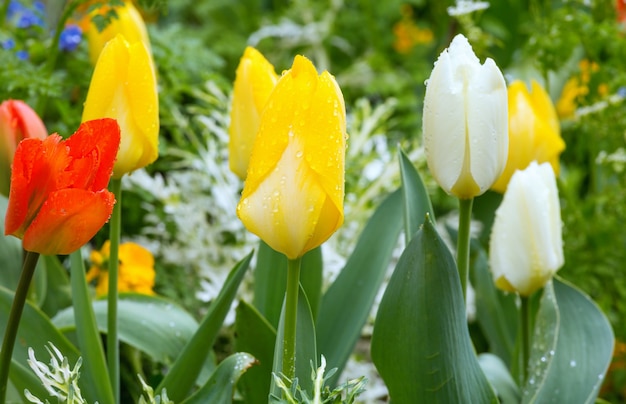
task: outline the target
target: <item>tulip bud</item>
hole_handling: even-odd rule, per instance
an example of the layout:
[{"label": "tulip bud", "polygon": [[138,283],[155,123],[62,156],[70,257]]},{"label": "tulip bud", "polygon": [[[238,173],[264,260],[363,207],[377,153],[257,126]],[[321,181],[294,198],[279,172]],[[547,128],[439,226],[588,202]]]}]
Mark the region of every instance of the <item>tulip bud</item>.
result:
[{"label": "tulip bud", "polygon": [[490,240],[490,265],[496,286],[504,291],[517,292],[523,296],[528,296],[545,285],[564,263],[560,207],[555,175],[549,163],[538,164],[533,161],[525,170],[514,172],[500,206],[497,210]]},{"label": "tulip bud", "polygon": [[107,6],[97,10],[86,18],[90,18],[87,24],[82,24],[87,36],[90,60],[94,65],[97,61],[99,56],[106,43],[108,42],[119,34],[123,35],[129,43],[139,42],[143,42],[150,54],[151,51],[150,42],[145,23],[140,13],[133,4],[132,1],[124,1],[123,6],[117,6],[113,8],[117,16],[111,20],[104,30],[100,32],[95,24],[90,19],[111,9]]},{"label": "tulip bud", "polygon": [[274,88],[278,79],[273,66],[266,60],[262,54],[252,47],[247,47],[237,69],[233,92],[229,132],[230,137],[229,146],[229,161],[230,169],[243,180],[245,180],[252,148],[259,126],[261,113],[270,94]]},{"label": "tulip bud", "polygon": [[150,54],[142,42],[128,43],[123,36],[119,35],[106,44],[97,62],[91,81],[82,116],[83,122],[106,117],[116,119],[120,125],[122,138],[113,173],[113,178],[119,179],[125,174],[152,163],[158,156],[159,112],[155,69]]},{"label": "tulip bud", "polygon": [[257,235],[275,250],[284,254],[290,259],[295,259],[324,242],[343,224],[344,173],[346,129],[345,105],[342,94],[333,77],[326,71],[319,75],[310,61],[303,56],[296,56],[292,68],[281,77],[269,98],[261,117],[260,127],[253,148],[241,199],[236,212],[248,230]]},{"label": "tulip bud", "polygon": [[18,143],[23,139],[32,138],[41,139],[45,139],[48,134],[44,124],[32,108],[22,101],[16,100],[8,100],[0,104],[0,194],[7,196],[9,195],[11,172],[11,166]]},{"label": "tulip bud", "polygon": [[537,82],[532,81],[531,85],[532,91],[529,93],[525,84],[518,80],[511,83],[508,89],[509,121],[509,151],[506,165],[502,174],[492,187],[492,189],[503,194],[511,177],[516,170],[524,169],[533,161],[540,163],[547,162],[551,164],[555,174],[559,175],[559,155],[565,148],[565,144],[560,135],[560,127],[555,108],[548,94]]},{"label": "tulip bud", "polygon": [[468,199],[480,195],[490,188],[503,171],[506,162],[508,145],[507,110],[507,90],[503,75],[493,60],[488,58],[482,66],[466,38],[458,34],[448,48],[441,53],[428,80],[425,94],[423,120],[424,143],[428,166],[435,179],[446,192],[463,199]]}]

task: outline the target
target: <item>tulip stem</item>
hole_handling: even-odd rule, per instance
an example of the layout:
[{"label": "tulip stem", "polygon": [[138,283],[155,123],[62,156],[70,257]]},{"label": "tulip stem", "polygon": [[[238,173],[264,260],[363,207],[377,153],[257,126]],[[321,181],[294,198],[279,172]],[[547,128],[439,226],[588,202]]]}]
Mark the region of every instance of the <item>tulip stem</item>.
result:
[{"label": "tulip stem", "polygon": [[464,302],[466,301],[469,272],[470,250],[470,233],[471,215],[473,203],[473,198],[468,199],[459,199],[459,222],[457,240],[457,265],[462,289]]},{"label": "tulip stem", "polygon": [[10,366],[15,341],[22,313],[29,290],[29,288],[37,263],[40,253],[30,252],[26,252],[20,277],[15,293],[6,327],[4,338],[0,352],[0,404],[4,404],[6,399],[7,386]]},{"label": "tulip stem", "polygon": [[282,372],[291,383],[295,377],[295,367],[297,311],[298,301],[300,272],[301,266],[301,258],[288,260],[288,269],[286,291],[285,311],[283,337],[283,355]]},{"label": "tulip stem", "polygon": [[522,385],[526,382],[528,374],[528,365],[530,353],[530,338],[531,322],[529,306],[529,298],[521,295],[520,321],[521,329],[521,362],[522,378],[521,376]]},{"label": "tulip stem", "polygon": [[110,251],[109,255],[108,300],[107,323],[107,360],[110,380],[116,404],[120,402],[120,370],[117,311],[118,313],[118,293],[119,245],[121,230],[121,206],[122,200],[121,179],[111,179],[110,184],[110,190],[114,194],[116,202],[114,206],[110,222]]}]

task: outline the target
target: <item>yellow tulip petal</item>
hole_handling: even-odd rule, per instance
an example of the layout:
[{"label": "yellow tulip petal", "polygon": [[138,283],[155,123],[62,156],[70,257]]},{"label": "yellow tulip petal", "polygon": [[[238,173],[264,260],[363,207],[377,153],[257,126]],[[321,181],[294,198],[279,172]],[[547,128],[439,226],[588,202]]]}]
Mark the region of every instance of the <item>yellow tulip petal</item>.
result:
[{"label": "yellow tulip petal", "polygon": [[158,99],[155,70],[150,54],[142,42],[128,43],[122,35],[116,35],[103,49],[96,65],[83,111],[82,121],[107,117],[116,119],[121,129],[121,142],[113,172],[113,178],[120,178],[125,174],[152,163],[158,157],[158,132],[159,128]]},{"label": "yellow tulip petal", "polygon": [[343,222],[344,163],[345,147],[345,109],[341,92],[330,74],[324,73],[319,77],[312,63],[302,56],[297,56],[291,69],[281,77],[270,97],[261,117],[260,127],[252,152],[248,173],[238,208],[238,214],[245,226],[275,249],[285,254],[290,259],[296,258],[325,241]]},{"label": "yellow tulip petal", "polygon": [[252,47],[247,47],[237,69],[233,92],[233,97],[230,117],[229,136],[229,168],[242,179],[245,179],[253,145],[259,128],[260,116],[270,94],[273,90],[278,79],[273,66],[266,60],[262,54]]},{"label": "yellow tulip petal", "polygon": [[560,134],[560,128],[554,107],[548,95],[538,83],[532,82],[532,94],[524,82],[517,80],[509,84],[508,93],[509,117],[509,153],[507,163],[503,172],[491,189],[503,193],[515,171],[525,169],[532,161],[543,162],[550,162],[557,176],[559,172],[559,156],[565,148],[565,144]]}]

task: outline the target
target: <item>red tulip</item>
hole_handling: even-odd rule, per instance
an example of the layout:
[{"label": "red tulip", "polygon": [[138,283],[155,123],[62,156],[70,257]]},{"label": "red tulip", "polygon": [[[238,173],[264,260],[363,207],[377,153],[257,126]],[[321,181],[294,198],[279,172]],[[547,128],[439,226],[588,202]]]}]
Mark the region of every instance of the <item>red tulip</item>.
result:
[{"label": "red tulip", "polygon": [[48,133],[43,122],[32,108],[22,101],[18,100],[8,100],[0,103],[0,194],[8,196],[9,192],[10,172],[10,168],[17,145],[22,139],[29,138],[36,138],[43,139],[47,137]]},{"label": "red tulip", "polygon": [[76,250],[92,238],[109,219],[115,202],[114,195],[107,189],[120,142],[120,128],[115,120],[107,118],[83,123],[73,135],[64,141],[57,133],[43,139],[25,139],[17,147],[12,166],[11,187],[5,223],[5,234],[23,239],[23,249],[44,254],[68,254]]}]

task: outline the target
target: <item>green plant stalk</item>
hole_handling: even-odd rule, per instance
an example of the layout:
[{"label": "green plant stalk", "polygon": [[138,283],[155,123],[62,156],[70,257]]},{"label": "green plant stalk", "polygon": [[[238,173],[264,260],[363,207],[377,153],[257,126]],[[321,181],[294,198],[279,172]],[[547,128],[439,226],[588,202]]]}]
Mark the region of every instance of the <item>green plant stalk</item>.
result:
[{"label": "green plant stalk", "polygon": [[299,282],[301,265],[301,258],[297,258],[288,260],[288,269],[286,291],[284,326],[283,341],[283,356],[282,373],[287,377],[290,382],[294,379],[295,375],[296,332],[297,320],[297,313],[299,286]]},{"label": "green plant stalk", "polygon": [[0,9],[0,28],[3,28],[5,24],[7,19],[8,11],[10,0],[6,0],[2,3],[2,7]]},{"label": "green plant stalk", "polygon": [[95,386],[98,399],[103,404],[114,404],[113,390],[110,384],[105,382],[109,379],[104,352],[87,284],[84,262],[80,250],[70,253],[70,278],[75,321],[76,325],[76,335],[83,359],[83,370],[90,376],[91,380],[96,381]]},{"label": "green plant stalk", "polygon": [[121,204],[122,200],[121,179],[111,179],[110,184],[110,190],[114,194],[116,202],[114,206],[110,222],[110,233],[109,238],[110,242],[109,265],[108,271],[109,273],[107,323],[107,360],[110,380],[116,404],[120,402],[120,366],[118,332],[118,320],[117,316],[118,308],[118,283],[119,261],[119,244],[121,232]]},{"label": "green plant stalk", "polygon": [[522,373],[521,380],[521,385],[524,385],[527,379],[528,373],[528,365],[530,354],[530,329],[531,331],[530,322],[531,322],[529,306],[529,298],[527,297],[521,296],[520,318],[521,340],[521,352],[520,356]]},{"label": "green plant stalk", "polygon": [[457,240],[457,264],[463,295],[464,302],[466,302],[467,288],[469,273],[470,247],[470,235],[471,215],[473,203],[473,198],[468,199],[459,199],[459,222]]},{"label": "green plant stalk", "polygon": [[28,251],[23,264],[22,270],[13,301],[7,324],[0,354],[0,404],[4,404],[6,399],[7,385],[12,355],[20,320],[28,293],[30,284],[39,258],[39,253]]},{"label": "green plant stalk", "polygon": [[[76,9],[83,1],[69,1],[57,23],[54,34],[51,46],[50,46],[44,71],[45,76],[50,76],[54,70],[58,58],[60,37],[67,21],[74,13]],[[44,116],[47,103],[48,97],[40,97],[36,110],[40,116]],[[5,0],[5,7],[8,7],[9,0]]]}]

